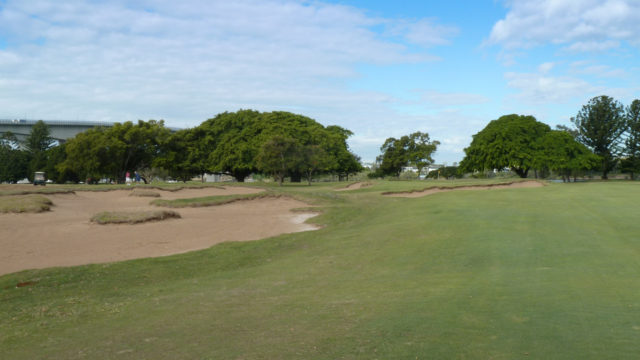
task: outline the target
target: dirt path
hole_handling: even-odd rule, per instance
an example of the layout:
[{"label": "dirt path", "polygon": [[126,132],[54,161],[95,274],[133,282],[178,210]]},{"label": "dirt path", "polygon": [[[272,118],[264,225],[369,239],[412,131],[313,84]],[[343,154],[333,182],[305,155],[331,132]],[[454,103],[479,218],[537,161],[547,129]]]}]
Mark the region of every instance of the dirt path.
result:
[{"label": "dirt path", "polygon": [[421,191],[394,193],[389,193],[383,194],[384,196],[393,197],[415,198],[443,192],[466,190],[488,190],[510,188],[531,188],[544,186],[543,183],[536,181],[523,181],[521,182],[516,182],[508,184],[482,185],[478,185],[454,187],[449,188],[443,187],[439,187],[431,188]]},{"label": "dirt path", "polygon": [[[286,233],[314,230],[314,226],[303,223],[311,214],[291,212],[292,209],[309,206],[299,201],[283,198],[270,198],[238,202],[220,206],[176,209],[183,218],[133,225],[100,225],[89,222],[90,217],[101,211],[124,211],[158,209],[148,204],[153,198],[129,196],[130,191],[118,190],[106,192],[78,192],[74,194],[47,195],[54,203],[53,211],[37,214],[0,214],[0,275],[27,269],[110,262],[138,258],[162,256],[207,248],[215,244],[227,241],[244,241],[260,239]],[[170,199],[258,192],[262,190],[238,187],[222,189],[211,188],[203,189],[187,189],[174,192],[158,191],[163,199]]]}]

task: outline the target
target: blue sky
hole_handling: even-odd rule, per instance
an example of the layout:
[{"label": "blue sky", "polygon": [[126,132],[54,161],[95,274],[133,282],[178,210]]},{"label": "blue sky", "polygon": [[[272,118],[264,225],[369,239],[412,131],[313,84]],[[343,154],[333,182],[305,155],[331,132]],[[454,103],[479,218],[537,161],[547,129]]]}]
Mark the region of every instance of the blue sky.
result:
[{"label": "blue sky", "polygon": [[251,108],[263,111],[283,110],[307,115],[326,125],[337,124],[355,132],[349,146],[366,161],[374,161],[385,138],[423,131],[442,143],[434,157],[438,163],[460,162],[472,136],[492,120],[513,113],[532,115],[549,125],[570,124],[570,120],[591,97],[607,94],[626,105],[640,96],[640,0],[397,1],[338,0],[334,1],[253,0],[220,1],[200,0],[81,1],[0,0],[0,118],[56,119],[114,121],[163,118],[170,127],[193,127],[220,112]]}]

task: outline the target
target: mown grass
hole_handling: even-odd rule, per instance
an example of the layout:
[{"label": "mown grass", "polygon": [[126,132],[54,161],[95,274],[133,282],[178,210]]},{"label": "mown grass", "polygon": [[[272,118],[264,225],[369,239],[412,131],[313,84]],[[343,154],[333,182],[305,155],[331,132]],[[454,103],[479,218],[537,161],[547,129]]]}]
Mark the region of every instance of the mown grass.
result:
[{"label": "mown grass", "polygon": [[640,335],[640,246],[637,213],[640,184],[634,182],[553,184],[546,187],[441,193],[417,199],[381,197],[381,192],[424,187],[424,182],[376,182],[371,188],[336,194],[333,185],[283,187],[282,192],[324,203],[323,212],[315,221],[325,225],[322,230],[288,235],[252,242],[219,244],[207,250],[160,258],[66,268],[27,271],[0,277],[0,350],[4,357],[14,359],[143,358],[258,359],[636,359],[640,347],[637,340]]},{"label": "mown grass", "polygon": [[149,211],[127,212],[123,211],[115,212],[110,211],[98,213],[91,218],[91,221],[102,225],[111,224],[135,224],[153,221],[158,221],[175,218],[179,218],[181,217],[179,213],[173,211],[163,210],[158,210],[154,211]]},{"label": "mown grass", "polygon": [[41,195],[20,195],[16,196],[0,196],[0,213],[37,213],[49,211],[53,204],[51,200]]},{"label": "mown grass", "polygon": [[151,205],[175,208],[190,207],[201,207],[222,205],[238,201],[249,200],[271,197],[276,197],[281,196],[271,192],[261,192],[261,193],[226,195],[212,196],[192,198],[169,200],[162,199],[152,200]]}]

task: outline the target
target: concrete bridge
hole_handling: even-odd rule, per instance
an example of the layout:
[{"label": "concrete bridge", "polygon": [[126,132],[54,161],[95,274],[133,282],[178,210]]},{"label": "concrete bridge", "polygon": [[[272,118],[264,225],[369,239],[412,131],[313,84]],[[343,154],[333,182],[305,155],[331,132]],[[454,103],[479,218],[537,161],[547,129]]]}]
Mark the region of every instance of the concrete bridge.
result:
[{"label": "concrete bridge", "polygon": [[[50,130],[50,136],[60,143],[64,143],[68,139],[75,137],[79,133],[83,132],[94,127],[111,127],[116,123],[110,122],[82,121],[48,120],[43,120]],[[7,132],[11,132],[17,137],[18,141],[23,142],[30,133],[33,126],[38,120],[15,119],[15,120],[0,119],[0,136]],[[166,127],[172,132],[178,131],[180,128]]]},{"label": "concrete bridge", "polygon": [[[43,120],[45,124],[47,124],[50,130],[50,136],[54,139],[61,143],[65,142],[68,139],[75,137],[76,134],[83,132],[91,128],[99,126],[108,127],[112,127],[115,123],[105,122],[81,121],[47,120]],[[24,141],[30,133],[33,126],[37,121],[35,120],[30,120],[18,119],[12,120],[0,119],[0,136],[7,132],[13,133],[19,141]]]}]

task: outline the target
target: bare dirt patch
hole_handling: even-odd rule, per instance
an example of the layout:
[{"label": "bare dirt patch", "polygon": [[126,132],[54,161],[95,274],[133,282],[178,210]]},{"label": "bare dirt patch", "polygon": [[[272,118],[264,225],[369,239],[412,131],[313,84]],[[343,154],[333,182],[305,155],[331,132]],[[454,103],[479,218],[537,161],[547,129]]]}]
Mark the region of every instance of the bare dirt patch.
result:
[{"label": "bare dirt patch", "polygon": [[384,196],[393,197],[415,198],[443,192],[467,190],[487,190],[511,188],[532,188],[545,186],[543,183],[536,181],[524,181],[520,182],[516,182],[505,184],[477,185],[454,187],[434,187],[419,191],[391,193],[383,193]]},{"label": "bare dirt patch", "polygon": [[[55,205],[49,212],[37,214],[0,214],[0,275],[27,269],[111,262],[138,258],[162,256],[207,248],[215,244],[228,241],[250,241],[286,233],[313,230],[317,228],[304,222],[309,216],[291,210],[309,206],[302,202],[287,198],[266,198],[211,207],[184,208],[177,211],[183,218],[166,222],[153,222],[134,225],[120,224],[105,226],[91,223],[90,219],[94,214],[105,211],[146,211],[158,208],[149,205],[149,198],[129,196],[128,189],[104,192],[78,192],[74,194],[62,194],[46,195]],[[221,195],[246,194],[263,191],[259,189],[236,187],[223,188],[186,189],[175,192],[158,191],[163,199],[172,199]]]},{"label": "bare dirt patch", "polygon": [[347,185],[346,187],[337,189],[334,191],[348,191],[355,190],[363,188],[372,186],[373,184],[369,182],[358,182]]}]

